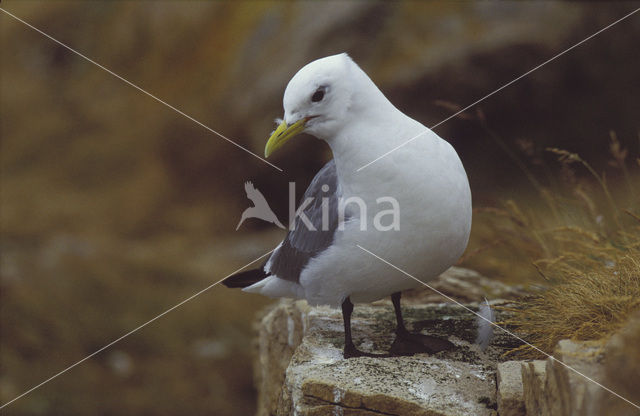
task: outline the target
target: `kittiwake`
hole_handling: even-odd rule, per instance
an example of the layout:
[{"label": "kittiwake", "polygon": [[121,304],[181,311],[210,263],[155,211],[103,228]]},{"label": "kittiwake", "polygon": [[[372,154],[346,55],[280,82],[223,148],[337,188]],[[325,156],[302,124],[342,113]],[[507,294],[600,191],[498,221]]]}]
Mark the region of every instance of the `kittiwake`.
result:
[{"label": "kittiwake", "polygon": [[288,83],[283,97],[284,117],[266,144],[265,157],[269,156],[293,137],[303,132],[328,142],[334,157],[316,175],[302,198],[302,207],[283,241],[260,268],[239,273],[222,282],[229,287],[243,287],[245,291],[269,296],[305,299],[312,305],[342,306],[345,331],[344,357],[381,356],[357,350],[351,338],[351,318],[353,303],[374,301],[390,295],[394,306],[397,322],[396,339],[390,351],[391,356],[422,352],[432,353],[453,347],[449,341],[409,332],[404,325],[400,304],[400,291],[418,287],[420,283],[395,271],[391,267],[362,249],[375,253],[386,261],[426,282],[435,278],[454,264],[466,248],[471,226],[471,194],[466,173],[458,155],[451,145],[422,124],[397,109],[348,55],[344,53],[316,60],[301,68]]}]

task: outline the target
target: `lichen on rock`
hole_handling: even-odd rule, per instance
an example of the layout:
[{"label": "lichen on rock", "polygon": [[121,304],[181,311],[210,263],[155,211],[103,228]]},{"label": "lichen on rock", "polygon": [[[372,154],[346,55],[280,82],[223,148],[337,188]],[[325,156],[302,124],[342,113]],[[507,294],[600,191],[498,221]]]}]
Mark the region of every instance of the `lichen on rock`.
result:
[{"label": "lichen on rock", "polygon": [[[463,415],[538,416],[562,416],[615,414],[632,415],[637,409],[586,378],[611,387],[633,401],[638,401],[638,364],[631,358],[639,355],[640,315],[633,316],[625,329],[605,343],[564,340],[558,343],[552,359],[533,361],[506,361],[504,353],[518,346],[520,341],[500,330],[495,330],[493,339],[485,351],[475,344],[477,330],[476,317],[462,306],[450,303],[434,303],[434,295],[427,291],[410,291],[404,298],[403,308],[408,330],[449,339],[457,348],[432,355],[422,354],[406,357],[343,359],[342,352],[344,341],[343,323],[340,311],[324,307],[310,308],[305,301],[280,300],[263,313],[258,323],[257,350],[254,367],[258,392],[258,416],[397,415],[459,416]],[[391,303],[385,300],[363,305],[356,305],[352,319],[354,342],[361,350],[381,353],[387,351],[394,339],[395,319]],[[453,268],[431,284],[475,312],[487,292],[496,297],[513,298],[520,290],[501,284],[495,284],[471,271]],[[498,310],[497,321],[502,321],[506,312]],[[581,372],[576,373],[561,363]],[[492,304],[508,302],[493,300]]]},{"label": "lichen on rock", "polygon": [[525,406],[523,398],[523,387],[521,367],[521,362],[517,361],[509,361],[497,364],[497,382],[498,386],[497,395],[497,409],[500,416],[525,416]]},{"label": "lichen on rock", "polygon": [[[342,317],[340,311],[324,307],[312,308],[303,301],[282,300],[270,308],[260,320],[259,327],[258,353],[256,360],[256,381],[259,392],[258,415],[297,415],[304,416],[333,414],[350,415],[496,415],[496,363],[502,360],[502,353],[514,346],[513,339],[499,330],[486,351],[474,344],[477,333],[475,316],[459,305],[440,303],[425,303],[417,292],[407,297],[404,307],[404,313],[409,329],[448,339],[457,346],[455,350],[431,355],[423,354],[407,357],[373,358],[363,357],[345,360],[342,355],[344,340]],[[394,339],[395,319],[390,301],[381,301],[368,305],[356,305],[352,320],[355,344],[362,350],[373,352],[386,352]],[[464,286],[464,274],[459,271],[451,287]],[[467,304],[473,310],[478,310],[478,302]]]}]

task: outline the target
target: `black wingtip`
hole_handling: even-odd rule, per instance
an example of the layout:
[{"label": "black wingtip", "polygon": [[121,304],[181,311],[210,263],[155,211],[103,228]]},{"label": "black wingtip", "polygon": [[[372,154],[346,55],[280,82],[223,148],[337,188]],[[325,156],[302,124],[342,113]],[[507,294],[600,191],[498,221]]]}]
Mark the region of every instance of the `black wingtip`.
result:
[{"label": "black wingtip", "polygon": [[229,288],[242,288],[247,287],[267,277],[269,275],[261,268],[257,269],[254,269],[238,273],[229,277],[222,281],[222,284]]}]

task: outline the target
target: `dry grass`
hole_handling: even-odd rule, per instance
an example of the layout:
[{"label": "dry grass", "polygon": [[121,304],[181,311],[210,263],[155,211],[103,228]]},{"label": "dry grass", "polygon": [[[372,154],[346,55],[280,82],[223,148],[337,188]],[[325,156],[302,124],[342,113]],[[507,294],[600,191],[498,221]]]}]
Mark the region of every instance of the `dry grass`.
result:
[{"label": "dry grass", "polygon": [[[563,172],[561,183],[547,189],[534,182],[538,196],[537,201],[506,201],[501,208],[483,208],[476,211],[476,221],[483,241],[463,259],[463,264],[487,267],[500,273],[516,275],[514,280],[534,282],[531,295],[517,302],[511,317],[504,323],[512,327],[526,340],[546,352],[551,353],[559,339],[604,340],[621,327],[632,312],[640,308],[640,217],[638,213],[638,176],[627,167],[628,150],[622,149],[613,133],[610,139],[611,165],[619,176],[614,190],[610,189],[607,179],[577,154],[554,148],[546,149],[549,153],[557,156]],[[510,352],[526,358],[541,357],[540,353],[525,345]],[[586,173],[586,177],[580,178],[582,172]]]},{"label": "dry grass", "polygon": [[[620,247],[580,252],[568,252],[554,259],[539,261],[538,266],[547,277],[552,276],[552,285],[545,291],[521,300],[513,310],[515,314],[506,323],[515,327],[521,336],[529,342],[546,352],[551,353],[559,340],[569,338],[580,340],[596,340],[605,339],[624,325],[628,316],[640,307],[640,251],[637,247],[640,241],[637,237],[633,247]],[[537,357],[539,353],[525,345],[512,352],[528,357]]]}]

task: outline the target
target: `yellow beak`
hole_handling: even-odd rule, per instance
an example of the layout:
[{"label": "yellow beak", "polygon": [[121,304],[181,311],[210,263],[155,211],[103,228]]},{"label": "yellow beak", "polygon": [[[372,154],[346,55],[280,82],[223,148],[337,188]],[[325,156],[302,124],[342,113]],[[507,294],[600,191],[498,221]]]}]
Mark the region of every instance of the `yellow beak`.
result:
[{"label": "yellow beak", "polygon": [[303,131],[307,120],[303,118],[288,126],[284,120],[271,135],[267,142],[265,149],[265,157],[269,157],[273,152],[282,146],[289,140]]}]

